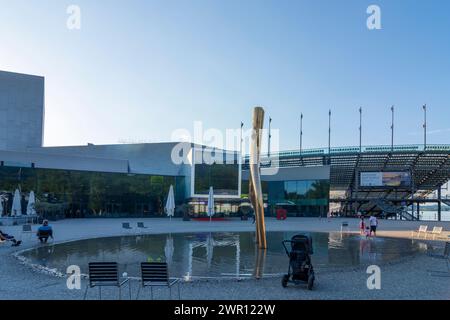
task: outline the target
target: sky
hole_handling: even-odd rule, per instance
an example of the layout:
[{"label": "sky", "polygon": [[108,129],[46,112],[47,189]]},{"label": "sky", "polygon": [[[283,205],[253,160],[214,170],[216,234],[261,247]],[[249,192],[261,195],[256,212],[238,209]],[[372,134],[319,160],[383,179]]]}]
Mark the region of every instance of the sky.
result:
[{"label": "sky", "polygon": [[[45,77],[46,96],[44,146],[171,141],[174,130],[183,129],[193,132],[194,121],[201,121],[204,128],[227,129],[239,128],[241,120],[247,129],[251,123],[252,108],[257,105],[265,107],[266,119],[272,117],[272,129],[279,129],[280,149],[297,149],[299,144],[299,121],[303,112],[303,148],[328,146],[328,109],[332,110],[331,146],[350,146],[359,144],[359,107],[363,108],[363,145],[391,144],[391,105],[395,105],[395,144],[423,144],[423,103],[428,105],[428,144],[450,144],[450,2],[446,0],[418,1],[344,0],[282,1],[256,0],[161,0],[98,1],[78,0],[0,0],[0,70],[40,75]],[[381,30],[369,30],[366,25],[368,5],[377,4],[381,11]],[[81,11],[81,30],[67,29],[68,5],[78,5]]]}]

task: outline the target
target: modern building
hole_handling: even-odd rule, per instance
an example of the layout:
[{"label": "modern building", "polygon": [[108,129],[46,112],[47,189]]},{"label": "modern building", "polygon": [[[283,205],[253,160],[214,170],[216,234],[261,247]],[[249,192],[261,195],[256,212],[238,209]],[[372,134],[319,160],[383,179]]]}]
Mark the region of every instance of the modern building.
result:
[{"label": "modern building", "polygon": [[[435,204],[437,208],[437,221],[442,219],[442,204],[450,205],[450,199],[443,197],[442,188],[450,179],[450,145],[428,145],[368,146],[320,148],[301,151],[297,150],[285,151],[270,154],[274,159],[270,165],[281,169],[286,168],[304,168],[308,170],[326,165],[330,167],[329,181],[330,185],[330,211],[335,211],[347,215],[353,215],[359,212],[364,213],[372,213],[412,220],[420,219],[420,204]],[[243,165],[244,170],[248,167],[246,158]],[[263,155],[262,159],[268,157]],[[450,218],[448,214],[446,219]]]},{"label": "modern building", "polygon": [[25,149],[29,147],[38,147],[42,146],[43,140],[44,108],[44,77],[0,71],[0,149],[11,150]]},{"label": "modern building", "polygon": [[[227,216],[239,215],[242,200],[248,192],[248,173],[242,170],[240,153],[220,150],[189,143],[173,143],[94,145],[54,147],[43,147],[42,138],[44,123],[44,78],[0,71],[0,119],[3,123],[0,144],[0,193],[3,216],[11,214],[12,199],[15,189],[21,190],[24,214],[28,194],[33,190],[38,200],[36,210],[50,217],[108,217],[131,216],[163,216],[166,197],[170,186],[174,187],[178,216],[187,211],[193,216],[205,216],[209,186],[213,187],[217,214]],[[326,213],[328,204],[329,166],[306,171],[302,168],[281,170],[276,176],[263,175],[265,193],[268,206],[267,214],[272,214],[270,207],[277,205],[297,205],[304,215],[317,215]]]},{"label": "modern building", "polygon": [[[191,143],[161,143],[43,147],[42,140],[44,121],[44,78],[0,71],[0,212],[3,216],[11,214],[13,193],[18,188],[21,192],[24,212],[29,192],[34,191],[37,199],[37,211],[49,217],[80,217],[163,216],[166,199],[170,186],[174,186],[177,216],[187,213],[192,216],[205,216],[209,187],[213,186],[217,216],[239,216],[248,205],[249,174],[248,157],[242,157],[238,152],[215,149]],[[287,209],[289,215],[302,216],[324,216],[334,210],[350,215],[360,211],[399,216],[408,219],[417,219],[418,215],[407,213],[406,207],[432,201],[439,203],[439,217],[442,203],[448,201],[440,197],[440,187],[450,179],[450,145],[410,146],[376,146],[284,151],[261,157],[265,163],[261,169],[263,191],[267,215],[275,215],[275,209],[281,207]],[[437,190],[439,197],[433,200],[427,199],[426,195]]]}]

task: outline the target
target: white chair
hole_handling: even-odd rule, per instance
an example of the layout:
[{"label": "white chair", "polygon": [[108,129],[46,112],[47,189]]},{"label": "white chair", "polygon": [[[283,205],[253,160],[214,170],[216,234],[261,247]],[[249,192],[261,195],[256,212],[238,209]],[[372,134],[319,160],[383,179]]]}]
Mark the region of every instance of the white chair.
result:
[{"label": "white chair", "polygon": [[428,227],[427,225],[420,225],[418,230],[416,230],[412,231],[412,237],[414,237],[414,234],[417,233],[417,237],[419,238],[421,233],[425,234],[424,235],[424,238],[426,238]]},{"label": "white chair", "polygon": [[350,231],[349,227],[349,223],[346,221],[345,221],[341,223],[341,227],[340,232],[342,233],[344,229],[345,228],[348,233]]},{"label": "white chair", "polygon": [[442,234],[443,228],[444,227],[437,227],[435,226],[431,232],[427,232],[426,235],[425,239],[426,239],[428,234],[430,234],[432,236],[432,240],[435,240],[436,236],[438,236]]}]

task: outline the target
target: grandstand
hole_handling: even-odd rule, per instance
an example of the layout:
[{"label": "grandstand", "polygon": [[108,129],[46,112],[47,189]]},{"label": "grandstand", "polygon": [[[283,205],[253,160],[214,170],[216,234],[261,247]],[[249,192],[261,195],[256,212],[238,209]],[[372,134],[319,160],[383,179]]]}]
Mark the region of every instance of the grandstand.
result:
[{"label": "grandstand", "polygon": [[[409,220],[418,219],[418,215],[408,213],[405,209],[415,203],[419,209],[420,203],[434,202],[439,205],[438,214],[440,221],[441,202],[450,204],[447,200],[441,198],[441,187],[450,180],[450,145],[401,145],[392,146],[340,147],[287,151],[262,155],[263,167],[271,165],[277,167],[306,167],[330,165],[330,203],[338,206],[340,211],[350,214],[358,212],[372,212],[385,215],[398,215]],[[367,178],[380,179],[381,183],[367,183],[363,180]],[[432,199],[428,196],[436,190],[438,195],[436,199]],[[244,162],[248,165],[248,156]]]}]

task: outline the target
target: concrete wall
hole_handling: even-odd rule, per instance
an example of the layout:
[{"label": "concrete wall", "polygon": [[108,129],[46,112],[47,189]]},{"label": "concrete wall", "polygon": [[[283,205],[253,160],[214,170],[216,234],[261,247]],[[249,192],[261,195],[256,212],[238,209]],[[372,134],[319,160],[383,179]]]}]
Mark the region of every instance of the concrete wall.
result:
[{"label": "concrete wall", "polygon": [[44,107],[44,78],[42,77],[0,71],[0,150],[22,150],[28,147],[41,147],[43,143]]},{"label": "concrete wall", "polygon": [[35,168],[56,169],[69,170],[102,172],[123,173],[128,173],[128,160],[106,159],[85,157],[81,157],[62,155],[50,155],[43,153],[26,152],[16,151],[6,151],[0,150],[0,161],[6,166],[10,166],[31,167],[34,163]]},{"label": "concrete wall", "polygon": [[57,147],[29,148],[28,150],[32,152],[37,152],[52,155],[64,155],[81,157],[102,158],[108,159],[127,160],[129,164],[129,173],[144,174],[162,175],[169,176],[177,176],[184,175],[183,166],[173,162],[171,158],[172,150],[176,143],[153,143],[151,144],[128,144],[106,145],[96,145]]}]

